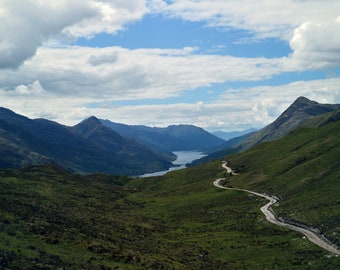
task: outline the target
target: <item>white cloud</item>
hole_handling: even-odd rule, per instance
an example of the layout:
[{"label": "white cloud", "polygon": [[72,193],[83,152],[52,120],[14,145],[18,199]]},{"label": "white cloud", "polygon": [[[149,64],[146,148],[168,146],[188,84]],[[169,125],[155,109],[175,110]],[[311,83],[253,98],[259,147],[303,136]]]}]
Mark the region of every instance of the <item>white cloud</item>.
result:
[{"label": "white cloud", "polygon": [[293,54],[287,59],[287,65],[290,65],[291,70],[320,69],[331,68],[340,66],[340,16],[335,19],[319,22],[307,21],[295,30],[294,34],[290,41],[290,45],[293,50]]},{"label": "white cloud", "polygon": [[236,29],[245,30],[253,33],[254,38],[266,38],[271,37],[289,40],[294,29],[307,20],[315,21],[316,20],[325,20],[339,16],[340,2],[336,0],[319,1],[315,0],[304,1],[288,0],[284,1],[280,0],[263,0],[259,1],[249,0],[216,0],[212,1],[208,0],[174,0],[172,1],[163,1],[154,7],[153,11],[157,13],[161,13],[171,17],[178,17],[190,21],[202,21],[206,22],[207,26],[228,29]]},{"label": "white cloud", "polygon": [[333,79],[309,81],[300,81],[288,84],[273,86],[262,86],[239,89],[229,89],[217,100],[209,102],[185,103],[162,105],[117,106],[95,109],[96,114],[108,119],[118,122],[132,124],[144,124],[158,126],[166,126],[170,124],[193,124],[211,130],[223,129],[227,131],[240,130],[244,130],[253,127],[260,128],[272,122],[290,105],[300,96],[304,96],[312,100],[322,103],[340,103],[340,78],[333,78]]},{"label": "white cloud", "polygon": [[34,81],[33,83],[26,86],[27,85],[20,85],[16,87],[14,91],[16,94],[23,95],[39,95],[44,93],[45,91],[41,85],[39,81]]},{"label": "white cloud", "polygon": [[146,4],[146,0],[106,0],[98,1],[92,0],[94,1],[88,1],[97,12],[96,16],[89,17],[78,23],[70,26],[66,28],[63,32],[77,37],[90,37],[95,34],[103,32],[113,34],[122,29],[125,24],[131,23],[141,19],[148,11]]},{"label": "white cloud", "polygon": [[[340,1],[336,0],[321,1],[273,0],[256,1],[252,0],[177,0],[173,1],[151,0],[45,0],[0,0],[0,105],[32,117],[44,117],[67,124],[74,124],[91,115],[129,124],[144,124],[161,126],[184,123],[193,124],[212,129],[217,126],[231,130],[262,126],[272,121],[296,98],[301,95],[322,102],[340,102],[340,80],[336,78],[325,80],[293,83],[279,86],[263,86],[240,89],[229,89],[220,99],[213,102],[204,101],[191,104],[148,105],[142,106],[110,106],[92,107],[85,104],[112,104],[113,100],[160,99],[182,95],[184,91],[193,91],[197,88],[225,82],[259,81],[287,71],[340,67],[340,21],[339,17]],[[219,47],[210,55],[201,55],[197,47],[188,47],[181,49],[139,49],[131,50],[119,47],[95,48],[69,46],[58,43],[63,38],[75,39],[79,37],[89,38],[99,33],[115,34],[131,23],[138,21],[150,10],[154,13],[190,21],[205,22],[208,27],[246,30],[251,34],[250,39],[278,38],[290,43],[292,54],[283,59],[241,58],[217,54]]]},{"label": "white cloud", "polygon": [[6,70],[0,71],[0,87],[12,89],[22,84],[27,85],[38,79],[46,90],[53,93],[71,97],[85,96],[94,97],[99,101],[121,99],[126,99],[164,98],[178,95],[184,91],[227,81],[254,81],[268,78],[281,71],[276,59],[254,58],[240,58],[228,56],[208,55],[194,55],[194,49],[188,48],[174,50],[146,49],[129,50],[119,47],[99,48],[70,47],[66,48],[39,48],[36,54],[32,59],[28,60],[17,70]]},{"label": "white cloud", "polygon": [[227,131],[244,130],[253,127],[261,127],[273,121],[299,96],[303,96],[321,103],[340,103],[340,78],[334,78],[325,80],[302,81],[276,86],[262,86],[240,89],[229,89],[215,101],[208,102],[165,104],[154,104],[133,106],[129,105],[124,106],[114,105],[114,102],[107,102],[102,106],[88,106],[84,104],[95,104],[99,98],[83,95],[68,97],[46,92],[38,95],[16,95],[14,99],[12,92],[0,90],[1,105],[33,118],[43,117],[69,125],[73,125],[92,115],[117,122],[129,124],[143,124],[151,126],[166,126],[170,124],[193,124],[210,130],[223,129]]},{"label": "white cloud", "polygon": [[0,68],[16,68],[24,61],[34,55],[37,49],[45,42],[52,38],[67,38],[88,37],[102,32],[113,33],[122,29],[125,24],[133,22],[140,19],[147,11],[145,0],[133,0],[129,1],[117,0],[97,0],[55,0],[51,1],[31,0],[1,0],[0,5]]}]

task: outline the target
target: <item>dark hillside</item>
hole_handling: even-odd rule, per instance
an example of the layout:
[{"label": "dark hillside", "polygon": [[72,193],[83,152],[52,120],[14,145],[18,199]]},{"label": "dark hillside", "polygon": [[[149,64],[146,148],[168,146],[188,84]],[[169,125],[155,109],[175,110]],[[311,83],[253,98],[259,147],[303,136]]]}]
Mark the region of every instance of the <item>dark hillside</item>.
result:
[{"label": "dark hillside", "polygon": [[68,127],[49,120],[41,119],[32,120],[26,117],[17,114],[5,108],[0,108],[0,168],[16,168],[28,165],[32,165],[43,164],[47,162],[52,162],[58,164],[71,171],[79,173],[91,173],[98,172],[131,175],[137,175],[156,171],[165,170],[171,166],[171,161],[173,157],[170,155],[157,152],[131,139],[125,138],[112,130],[102,125],[100,121],[94,117],[92,117],[73,127]]},{"label": "dark hillside", "polygon": [[101,120],[104,125],[109,127],[123,136],[127,136],[132,138],[155,149],[162,151],[208,151],[211,149],[215,149],[222,145],[225,141],[208,132],[201,128],[191,125],[172,125],[165,128],[150,127],[137,125],[126,125],[112,122],[108,120]]}]

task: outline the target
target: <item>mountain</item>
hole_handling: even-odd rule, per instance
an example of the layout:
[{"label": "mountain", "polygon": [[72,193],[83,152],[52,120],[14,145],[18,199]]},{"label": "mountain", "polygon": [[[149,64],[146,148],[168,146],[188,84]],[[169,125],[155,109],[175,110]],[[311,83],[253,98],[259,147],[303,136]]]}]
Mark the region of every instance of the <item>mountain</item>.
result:
[{"label": "mountain", "polygon": [[218,131],[211,133],[214,135],[220,138],[226,140],[224,141],[228,141],[234,138],[237,138],[247,134],[253,133],[258,130],[256,129],[252,128],[244,131],[236,131],[232,132]]},{"label": "mountain", "polygon": [[[245,151],[262,142],[275,140],[281,138],[297,128],[302,126],[306,123],[310,123],[309,126],[317,126],[318,122],[322,122],[333,121],[323,119],[323,118],[327,117],[327,113],[331,112],[331,119],[337,116],[332,115],[332,112],[340,108],[340,104],[320,104],[314,101],[311,101],[304,97],[298,97],[296,101],[287,108],[276,120],[259,131],[251,132],[227,141],[221,148],[203,158],[196,160],[189,165],[194,166],[216,159],[218,159],[230,154]],[[324,120],[316,120],[320,118],[314,118],[319,115],[325,115],[320,119]],[[308,122],[311,119],[315,120]]]},{"label": "mountain", "polygon": [[239,146],[242,151],[246,150],[257,144],[267,141],[272,141],[281,138],[293,130],[303,125],[306,121],[315,116],[319,115],[336,110],[340,108],[340,104],[320,104],[314,101],[312,101],[304,97],[300,97],[295,100],[295,102],[286,109],[275,121],[259,131],[255,133],[250,137],[242,142]]},{"label": "mountain", "polygon": [[223,157],[240,151],[241,149],[239,145],[240,145],[240,143],[244,141],[255,133],[255,131],[253,132],[247,133],[238,137],[233,138],[229,140],[223,144],[217,149],[206,156],[196,160],[187,165],[190,166],[195,166],[214,160],[223,158]]},{"label": "mountain", "polygon": [[32,120],[26,117],[17,114],[5,108],[0,108],[0,166],[4,168],[19,167],[32,164],[40,164],[50,162],[58,164],[72,171],[82,173],[87,173],[100,172],[132,175],[164,170],[170,167],[172,156],[152,150],[148,147],[131,139],[123,137],[111,129],[104,126],[99,120],[94,117],[87,119],[73,127],[68,127],[49,120],[41,119]]},{"label": "mountain", "polygon": [[224,143],[225,141],[213,135],[201,128],[191,125],[172,125],[165,128],[150,127],[139,125],[126,125],[112,122],[108,120],[101,120],[103,124],[117,132],[121,135],[130,137],[154,149],[171,152],[176,151],[209,151],[209,149],[218,147]]}]

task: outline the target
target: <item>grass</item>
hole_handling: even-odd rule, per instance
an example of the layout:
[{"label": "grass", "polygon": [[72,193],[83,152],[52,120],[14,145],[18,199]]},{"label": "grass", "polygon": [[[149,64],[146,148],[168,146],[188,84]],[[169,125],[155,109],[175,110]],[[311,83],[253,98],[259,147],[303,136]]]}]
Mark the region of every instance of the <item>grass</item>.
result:
[{"label": "grass", "polygon": [[276,213],[284,218],[301,222],[316,228],[328,238],[338,245],[340,244],[340,165],[340,139],[338,135],[340,131],[340,124],[336,122],[320,128],[303,128],[278,141],[262,144],[247,152],[230,157],[231,163],[242,172],[239,178],[230,179],[231,184],[279,196],[282,200],[279,207],[275,209]]}]

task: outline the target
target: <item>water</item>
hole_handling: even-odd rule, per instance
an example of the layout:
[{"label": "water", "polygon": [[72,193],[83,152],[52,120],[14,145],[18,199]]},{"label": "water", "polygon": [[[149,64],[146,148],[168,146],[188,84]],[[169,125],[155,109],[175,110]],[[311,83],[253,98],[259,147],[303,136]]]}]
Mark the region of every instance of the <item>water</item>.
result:
[{"label": "water", "polygon": [[145,174],[140,176],[140,177],[144,177],[161,176],[165,174],[170,171],[173,171],[181,169],[186,168],[185,164],[190,163],[195,160],[203,157],[206,156],[206,155],[201,152],[195,151],[174,151],[176,152],[172,152],[177,156],[177,158],[173,163],[174,167],[170,167],[168,170]]}]

